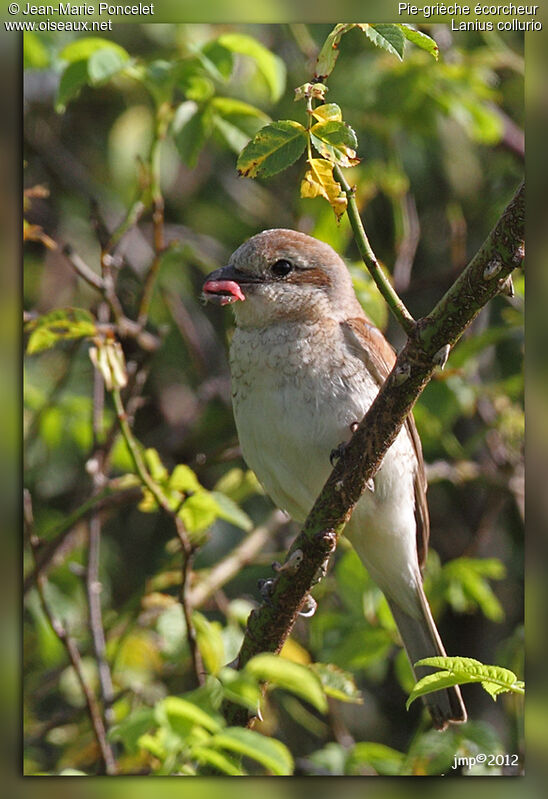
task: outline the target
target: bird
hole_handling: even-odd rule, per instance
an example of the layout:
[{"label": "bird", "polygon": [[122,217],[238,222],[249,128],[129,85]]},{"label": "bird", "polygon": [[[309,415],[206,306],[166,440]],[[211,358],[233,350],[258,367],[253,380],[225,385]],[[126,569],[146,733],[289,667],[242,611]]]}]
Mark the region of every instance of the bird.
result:
[{"label": "bird", "polygon": [[[396,361],[395,352],[380,330],[367,318],[354,292],[352,277],[344,261],[329,244],[296,230],[275,228],[262,231],[245,241],[232,255],[227,264],[208,275],[202,287],[203,298],[212,304],[232,306],[235,322],[229,353],[234,417],[243,457],[275,504],[302,525],[332,469],[329,455],[349,441],[356,423],[361,421]],[[370,575],[386,597],[416,679],[432,670],[412,665],[422,658],[446,654],[423,588],[422,572],[428,545],[429,527],[424,460],[416,427],[411,413],[385,456],[372,482],[359,500],[344,531]],[[449,723],[466,722],[467,714],[458,685],[423,696],[435,729],[444,730]]]}]

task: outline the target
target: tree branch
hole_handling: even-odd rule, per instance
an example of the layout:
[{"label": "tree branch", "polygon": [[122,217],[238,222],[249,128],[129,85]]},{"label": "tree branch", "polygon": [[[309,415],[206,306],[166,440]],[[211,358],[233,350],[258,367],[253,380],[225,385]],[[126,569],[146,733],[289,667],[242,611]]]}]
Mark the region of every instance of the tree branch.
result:
[{"label": "tree branch", "polygon": [[[428,316],[418,322],[398,357],[394,367],[332,472],[309,514],[302,530],[291,546],[285,563],[274,582],[268,601],[250,614],[247,629],[237,662],[237,668],[241,668],[256,654],[264,651],[279,652],[288,636],[318,572],[335,548],[338,538],[369,481],[376,473],[386,452],[394,441],[407,416],[437,367],[444,365],[451,348],[484,305],[504,288],[513,270],[521,264],[524,254],[524,188],[522,184],[475,257]],[[229,724],[245,726],[251,722],[246,709],[229,703],[224,710]],[[304,557],[297,559],[291,556],[299,549]]]}]

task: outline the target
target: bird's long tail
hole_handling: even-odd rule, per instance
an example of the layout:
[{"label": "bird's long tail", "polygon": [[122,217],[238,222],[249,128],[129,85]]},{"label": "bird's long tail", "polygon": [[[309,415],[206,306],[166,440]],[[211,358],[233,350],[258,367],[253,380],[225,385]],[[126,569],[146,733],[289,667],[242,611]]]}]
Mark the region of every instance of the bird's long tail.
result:
[{"label": "bird's long tail", "polygon": [[[423,658],[435,656],[445,656],[446,654],[423,589],[419,584],[420,617],[414,618],[393,601],[389,599],[389,604],[414,673],[417,680],[434,670],[427,667],[413,667],[414,663]],[[467,721],[467,714],[459,688],[455,686],[426,695],[423,699],[430,713],[434,726],[441,731],[446,728],[449,722],[457,723]]]}]

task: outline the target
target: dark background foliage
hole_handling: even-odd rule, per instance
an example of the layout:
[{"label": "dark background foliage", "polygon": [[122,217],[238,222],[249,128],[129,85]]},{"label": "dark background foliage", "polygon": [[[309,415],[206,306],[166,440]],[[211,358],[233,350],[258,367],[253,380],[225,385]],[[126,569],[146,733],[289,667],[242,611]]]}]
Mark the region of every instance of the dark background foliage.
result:
[{"label": "dark background foliage", "polygon": [[[161,337],[161,347],[147,355],[132,338],[124,341],[126,360],[142,378],[133,407],[135,437],[156,450],[168,470],[187,463],[206,489],[222,492],[243,508],[252,527],[264,523],[273,507],[248,474],[239,453],[231,409],[225,341],[232,324],[230,313],[200,303],[201,282],[247,237],[267,227],[292,227],[327,240],[348,260],[363,307],[397,347],[403,340],[361,264],[345,217],[338,225],[327,202],[298,199],[303,162],[264,182],[237,177],[236,152],[268,116],[304,120],[303,108],[293,102],[293,89],[310,78],[312,58],[331,26],[123,25],[110,35],[140,64],[185,62],[223,33],[246,33],[281,59],[288,70],[278,98],[259,59],[235,53],[229,79],[202,70],[174,90],[174,104],[193,102],[203,122],[211,97],[224,96],[247,102],[258,112],[225,114],[224,123],[167,136],[160,148],[166,243],[150,308],[148,329]],[[352,31],[344,39],[327,100],[338,103],[358,136],[360,164],[350,173],[373,248],[394,277],[395,286],[416,318],[428,312],[476,251],[512,195],[523,171],[523,38],[476,33],[452,35],[445,26],[429,28],[440,48],[440,62],[412,47],[401,62]],[[448,652],[504,666],[523,676],[522,285],[518,277],[514,298],[500,297],[483,311],[421,398],[415,413],[428,467],[432,533],[426,585]],[[328,577],[314,590],[320,606],[313,620],[301,619],[283,654],[299,663],[333,663],[355,676],[364,704],[330,700],[329,714],[321,714],[292,691],[269,692],[260,731],[287,744],[299,773],[440,773],[449,769],[456,753],[522,752],[521,708],[515,696],[494,702],[477,685],[463,688],[471,721],[461,729],[440,735],[428,731],[418,703],[404,710],[410,676],[381,596],[343,541]],[[122,71],[98,86],[83,85],[61,113],[56,107],[60,74],[66,66],[59,54],[74,38],[57,34],[27,39],[24,106],[24,187],[47,187],[29,200],[25,219],[40,230],[25,246],[24,302],[30,318],[70,306],[98,312],[100,296],[77,276],[62,248],[66,243],[98,273],[100,249],[96,220],[114,231],[142,185],[153,133],[154,105],[145,84]],[[168,773],[181,768],[129,738],[127,720],[169,695],[181,695],[194,687],[181,611],[176,601],[180,556],[172,528],[161,514],[140,511],[138,489],[128,490],[101,510],[100,595],[115,697],[111,722],[127,726],[115,746],[121,772]],[[44,543],[93,492],[91,455],[116,419],[109,398],[94,436],[94,374],[87,341],[75,340],[27,357],[25,369],[25,482],[33,501],[35,532]],[[63,648],[47,623],[34,589],[28,593],[24,621],[26,773],[57,773],[69,767],[96,774],[101,764],[80,690]],[[271,575],[270,563],[282,557],[296,529],[284,521],[262,550],[199,608],[199,643],[210,674],[235,657],[247,612],[258,596],[257,580]],[[89,683],[99,693],[84,577],[88,560],[88,522],[84,517],[72,526],[48,571],[47,598],[78,644]],[[152,216],[146,211],[117,247],[117,294],[128,317],[135,318],[145,275],[154,257]],[[193,587],[249,533],[219,517],[201,531],[192,580]],[[123,440],[114,443],[106,479],[134,471]],[[260,774],[266,765],[249,760],[246,770]],[[162,727],[148,718],[139,734]],[[371,741],[393,748],[372,755]]]}]

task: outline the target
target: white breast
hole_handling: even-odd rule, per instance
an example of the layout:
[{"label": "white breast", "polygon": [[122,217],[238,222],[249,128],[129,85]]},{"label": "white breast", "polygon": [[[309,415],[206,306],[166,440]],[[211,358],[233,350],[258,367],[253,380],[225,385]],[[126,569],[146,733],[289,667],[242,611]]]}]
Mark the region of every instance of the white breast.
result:
[{"label": "white breast", "polygon": [[[332,469],[329,457],[332,450],[351,436],[350,425],[361,420],[378,391],[378,385],[359,359],[344,347],[338,325],[327,331],[313,324],[286,324],[260,329],[236,329],[231,345],[230,355],[235,419],[244,458],[276,505],[284,509],[298,522],[303,522]],[[411,442],[403,430],[387,454],[375,480],[375,493],[365,491],[346,530],[371,575],[385,591],[395,569],[401,584],[403,571],[416,563],[413,478],[416,462]]]}]

